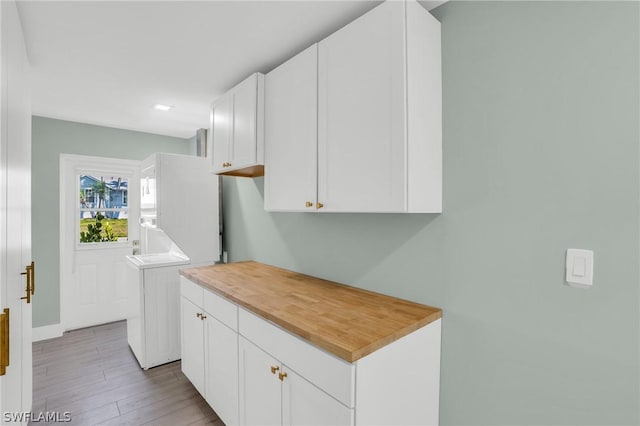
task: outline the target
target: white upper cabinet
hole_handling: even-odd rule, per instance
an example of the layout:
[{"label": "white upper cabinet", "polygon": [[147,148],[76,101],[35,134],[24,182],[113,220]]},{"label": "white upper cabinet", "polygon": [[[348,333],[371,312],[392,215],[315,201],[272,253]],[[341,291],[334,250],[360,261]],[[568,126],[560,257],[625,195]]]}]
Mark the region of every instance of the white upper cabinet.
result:
[{"label": "white upper cabinet", "polygon": [[442,212],[441,84],[440,23],[415,1],[400,2],[387,1],[319,43],[318,102],[318,201],[325,211],[366,212]]},{"label": "white upper cabinet", "polygon": [[264,74],[254,73],[222,96],[213,103],[211,113],[210,149],[214,173],[236,176],[262,176],[264,172]]},{"label": "white upper cabinet", "polygon": [[442,141],[440,23],[414,0],[385,2],[269,73],[266,78],[266,98],[265,209],[276,211],[391,212],[438,213],[442,211]]},{"label": "white upper cabinet", "polygon": [[320,66],[319,71],[319,199],[326,211],[404,211],[405,203],[404,110],[403,2],[386,2],[319,43]]},{"label": "white upper cabinet", "polygon": [[317,196],[317,43],[310,47],[266,75],[265,84],[265,209],[273,211],[316,211]]},{"label": "white upper cabinet", "polygon": [[212,160],[215,173],[225,170],[230,154],[229,154],[233,131],[233,95],[228,93],[216,101],[212,108],[210,119],[211,128],[210,133],[213,142],[212,153]]}]

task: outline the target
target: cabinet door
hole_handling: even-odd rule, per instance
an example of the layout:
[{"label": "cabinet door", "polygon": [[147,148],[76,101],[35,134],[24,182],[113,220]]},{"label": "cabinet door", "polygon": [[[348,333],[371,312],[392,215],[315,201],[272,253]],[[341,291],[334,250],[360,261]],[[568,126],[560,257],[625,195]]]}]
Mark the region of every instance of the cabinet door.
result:
[{"label": "cabinet door", "polygon": [[384,3],[346,26],[319,43],[318,180],[318,202],[323,203],[325,211],[390,212],[405,210],[406,189],[405,113],[403,18],[404,2],[389,1]]},{"label": "cabinet door", "polygon": [[287,375],[283,382],[283,386],[282,390],[283,400],[282,408],[283,412],[283,425],[350,425],[354,424],[353,410],[348,408],[294,372],[284,367],[283,368]]},{"label": "cabinet door", "polygon": [[[240,425],[282,425],[281,396],[281,381],[277,378],[280,367],[278,361],[271,357],[263,351],[245,339],[240,336],[239,341],[239,384],[240,396],[239,400],[240,410]],[[272,373],[272,367],[279,369]]]},{"label": "cabinet door", "polygon": [[214,172],[224,171],[225,167],[223,165],[230,161],[229,149],[233,133],[233,96],[230,94],[226,94],[215,102],[212,108],[211,126],[212,140],[212,163]]},{"label": "cabinet door", "polygon": [[228,161],[231,163],[230,168],[234,169],[257,164],[257,125],[258,103],[258,74],[254,74],[233,89],[233,130],[230,147],[230,155]]},{"label": "cabinet door", "polygon": [[265,209],[275,211],[308,211],[316,209],[317,182],[317,43],[269,73],[265,79]]},{"label": "cabinet door", "polygon": [[181,297],[182,348],[182,360],[181,367],[183,372],[201,394],[205,396],[205,390],[204,381],[205,377],[204,370],[204,323],[198,316],[202,311],[192,303],[183,297]]},{"label": "cabinet door", "polygon": [[206,400],[226,425],[238,425],[238,334],[208,314],[206,314],[206,341],[207,347],[206,368]]}]

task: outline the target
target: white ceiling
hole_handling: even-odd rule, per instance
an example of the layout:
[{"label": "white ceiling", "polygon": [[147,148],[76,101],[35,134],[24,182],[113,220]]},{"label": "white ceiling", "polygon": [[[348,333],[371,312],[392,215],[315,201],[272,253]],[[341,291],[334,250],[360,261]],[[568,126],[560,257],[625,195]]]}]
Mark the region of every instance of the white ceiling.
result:
[{"label": "white ceiling", "polygon": [[[32,70],[33,98],[33,115],[187,138],[192,137],[197,129],[208,126],[210,102],[250,74],[257,71],[266,73],[285,60],[379,4],[375,0],[287,1],[49,1],[18,1],[18,7]],[[176,106],[167,113],[152,108],[158,103]],[[423,2],[430,9],[444,1]]]}]

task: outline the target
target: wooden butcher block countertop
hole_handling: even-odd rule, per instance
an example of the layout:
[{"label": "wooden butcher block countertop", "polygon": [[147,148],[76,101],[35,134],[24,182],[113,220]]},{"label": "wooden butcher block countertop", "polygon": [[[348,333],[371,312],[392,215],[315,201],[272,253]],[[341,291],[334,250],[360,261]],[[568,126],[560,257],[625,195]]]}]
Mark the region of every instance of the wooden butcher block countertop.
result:
[{"label": "wooden butcher block countertop", "polygon": [[440,318],[443,313],[440,309],[407,301],[313,277],[252,261],[183,269],[179,272],[190,280],[203,286],[293,333],[349,362],[353,362],[410,333]]}]

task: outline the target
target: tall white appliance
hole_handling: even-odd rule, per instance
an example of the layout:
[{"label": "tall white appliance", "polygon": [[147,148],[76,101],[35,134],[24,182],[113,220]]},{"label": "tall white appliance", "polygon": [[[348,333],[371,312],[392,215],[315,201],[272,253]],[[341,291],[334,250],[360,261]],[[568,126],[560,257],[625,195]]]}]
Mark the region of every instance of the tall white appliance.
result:
[{"label": "tall white appliance", "polygon": [[[192,265],[210,264],[218,260],[220,255],[219,207],[218,177],[211,172],[210,163],[203,157],[160,153],[156,153],[144,160],[141,166],[141,218],[142,230],[150,228],[160,228],[190,259]],[[141,235],[141,244],[142,254],[149,253],[148,240]]]},{"label": "tall white appliance", "polygon": [[210,163],[207,158],[163,153],[155,153],[141,163],[141,183],[140,254],[127,256],[131,267],[132,277],[129,289],[131,302],[127,320],[128,342],[142,368],[146,369],[180,359],[179,268],[187,264],[196,265],[211,264],[220,259],[219,194],[219,177],[210,172]]}]

